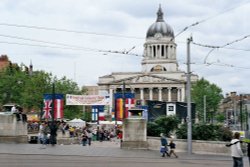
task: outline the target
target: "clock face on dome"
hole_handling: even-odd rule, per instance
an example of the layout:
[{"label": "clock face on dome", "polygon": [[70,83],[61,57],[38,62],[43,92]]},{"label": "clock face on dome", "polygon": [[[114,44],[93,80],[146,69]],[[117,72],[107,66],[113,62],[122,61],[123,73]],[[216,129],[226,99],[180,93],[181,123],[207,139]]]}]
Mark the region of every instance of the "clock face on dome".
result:
[{"label": "clock face on dome", "polygon": [[156,33],[155,36],[157,38],[161,38],[162,36],[162,34],[160,33]]}]

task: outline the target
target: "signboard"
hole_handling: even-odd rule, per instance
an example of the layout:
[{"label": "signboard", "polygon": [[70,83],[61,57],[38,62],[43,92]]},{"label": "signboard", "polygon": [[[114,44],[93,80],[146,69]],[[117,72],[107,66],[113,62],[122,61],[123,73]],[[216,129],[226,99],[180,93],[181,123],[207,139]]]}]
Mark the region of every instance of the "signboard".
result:
[{"label": "signboard", "polygon": [[38,114],[27,114],[27,121],[31,121],[34,122],[40,121],[39,120]]},{"label": "signboard", "polygon": [[173,103],[169,103],[165,105],[168,105],[166,106],[167,110],[167,114],[165,115],[169,115],[167,116],[172,115],[176,115],[176,105]]},{"label": "signboard", "polygon": [[67,94],[66,97],[66,105],[110,105],[110,101],[109,96],[92,95],[75,95]]}]

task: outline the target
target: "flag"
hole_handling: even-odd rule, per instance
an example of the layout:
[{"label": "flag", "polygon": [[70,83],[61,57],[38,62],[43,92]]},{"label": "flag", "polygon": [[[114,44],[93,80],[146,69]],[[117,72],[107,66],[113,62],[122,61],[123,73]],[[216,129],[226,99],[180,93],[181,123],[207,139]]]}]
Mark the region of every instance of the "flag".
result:
[{"label": "flag", "polygon": [[63,106],[64,108],[63,103],[63,95],[61,94],[56,94],[54,102],[54,118],[57,119],[61,119],[64,117],[63,110]]},{"label": "flag", "polygon": [[50,113],[52,108],[51,107],[52,100],[48,99],[47,100],[45,96],[44,101],[43,113],[42,117],[43,119],[47,119],[51,118],[51,113]]},{"label": "flag", "polygon": [[97,106],[92,106],[92,120],[93,122],[97,122],[98,120],[98,110]]},{"label": "flag", "polygon": [[125,118],[129,117],[130,115],[131,117],[131,113],[127,111],[130,109],[135,107],[135,99],[133,98],[126,98],[125,109]]},{"label": "flag", "polygon": [[[123,94],[121,93],[116,93],[114,94],[115,100],[115,108],[116,116],[116,120],[119,121],[123,120],[123,112],[124,114],[123,109],[124,111],[123,106]],[[125,117],[126,119],[129,115],[129,114],[128,110],[132,108],[133,107],[135,107],[135,102],[134,93],[125,93]]]},{"label": "flag", "polygon": [[[62,119],[63,117],[63,95],[61,94],[55,94],[54,99],[55,97],[54,102],[54,119]],[[52,94],[44,94],[44,103],[42,119],[48,119],[52,118],[51,112],[52,110]]]},{"label": "flag", "polygon": [[105,116],[104,111],[104,105],[95,105],[93,106],[92,107],[92,121],[96,122],[100,121],[104,121],[105,119],[104,114]]},{"label": "flag", "polygon": [[104,121],[105,119],[104,114],[105,116],[104,108],[105,110],[105,106],[98,106],[98,114],[99,112],[98,119],[100,121]]}]

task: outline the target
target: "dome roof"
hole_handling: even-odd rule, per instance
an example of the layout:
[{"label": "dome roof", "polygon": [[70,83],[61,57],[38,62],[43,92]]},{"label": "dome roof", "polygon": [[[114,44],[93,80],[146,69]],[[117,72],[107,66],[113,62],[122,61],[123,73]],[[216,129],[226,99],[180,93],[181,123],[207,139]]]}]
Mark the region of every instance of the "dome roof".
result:
[{"label": "dome roof", "polygon": [[156,34],[159,34],[160,36],[167,37],[173,37],[174,39],[174,32],[172,28],[173,27],[171,27],[164,21],[163,17],[163,13],[161,7],[162,6],[160,6],[157,13],[157,18],[156,22],[151,25],[148,30],[147,33],[146,37],[148,38],[149,37],[155,37]]}]

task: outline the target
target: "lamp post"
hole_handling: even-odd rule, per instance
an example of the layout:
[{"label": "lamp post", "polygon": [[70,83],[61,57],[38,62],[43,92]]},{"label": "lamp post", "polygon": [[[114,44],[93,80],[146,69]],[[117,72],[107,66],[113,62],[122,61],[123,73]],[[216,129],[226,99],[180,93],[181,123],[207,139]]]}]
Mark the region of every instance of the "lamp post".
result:
[{"label": "lamp post", "polygon": [[192,123],[191,106],[191,77],[190,73],[191,75],[190,68],[190,44],[192,41],[192,37],[191,37],[187,39],[187,88],[186,92],[187,100],[187,113],[188,117],[187,121],[188,125],[187,129],[188,135],[187,133],[188,150],[188,154],[191,155],[192,153]]},{"label": "lamp post", "polygon": [[241,132],[243,129],[243,121],[242,108],[242,94],[240,94],[240,126],[241,124],[240,128],[241,126]]},{"label": "lamp post", "polygon": [[55,109],[54,111],[55,106],[54,101],[55,103],[55,84],[53,80],[52,87],[52,102],[51,115],[51,119],[50,132],[51,130],[50,136],[51,134],[50,139],[51,139],[50,141],[52,145],[56,144],[56,136],[57,128],[55,124],[54,117]]},{"label": "lamp post", "polygon": [[123,106],[122,105],[123,113],[123,122],[124,124],[125,116],[126,116],[125,111],[126,108],[125,107],[126,98],[125,95],[125,82],[123,81],[122,91],[123,103],[122,102]]}]

